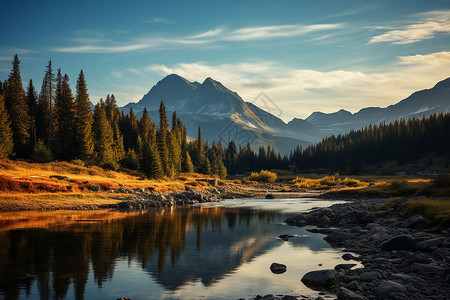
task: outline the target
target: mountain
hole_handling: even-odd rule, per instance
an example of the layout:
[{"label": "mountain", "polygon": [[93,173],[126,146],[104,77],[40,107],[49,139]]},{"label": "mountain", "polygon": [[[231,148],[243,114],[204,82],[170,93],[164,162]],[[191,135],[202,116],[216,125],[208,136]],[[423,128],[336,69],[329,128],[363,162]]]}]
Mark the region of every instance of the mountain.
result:
[{"label": "mountain", "polygon": [[450,112],[450,78],[437,83],[433,88],[416,92],[396,104],[385,108],[375,107],[364,108],[354,114],[342,109],[333,113],[314,112],[306,120],[295,118],[288,123],[252,103],[244,101],[237,93],[232,91],[219,82],[207,77],[202,83],[192,82],[176,74],[171,74],[160,80],[138,103],[130,103],[121,108],[126,114],[132,108],[136,115],[140,116],[145,107],[154,122],[159,122],[159,116],[158,111],[160,103],[163,99],[169,118],[174,110],[186,127],[190,137],[196,138],[199,125],[202,130],[203,137],[210,142],[221,139],[224,146],[233,139],[239,147],[249,143],[255,151],[261,146],[271,145],[277,151],[283,154],[288,153],[298,145],[306,146],[318,142],[323,138],[330,135],[344,133],[362,128],[371,124],[388,123],[397,119],[427,116],[431,114],[443,112]]},{"label": "mountain", "polygon": [[159,122],[158,110],[161,101],[163,100],[169,116],[174,110],[186,126],[189,136],[196,137],[199,125],[204,138],[210,141],[222,139],[224,147],[230,140],[235,140],[236,144],[242,146],[249,142],[255,151],[262,145],[271,145],[278,151],[282,153],[288,153],[298,145],[306,146],[321,139],[325,134],[310,124],[303,128],[293,128],[277,117],[251,103],[245,102],[237,93],[230,90],[219,82],[207,77],[203,83],[191,82],[182,77],[172,73],[160,81],[137,103],[130,103],[122,108],[126,114],[132,108],[135,113],[140,116],[145,107],[154,122]]},{"label": "mountain", "polygon": [[381,122],[389,123],[398,119],[406,119],[414,117],[419,117],[428,116],[432,114],[443,112],[450,112],[450,77],[436,84],[433,88],[419,91],[412,94],[410,96],[394,105],[391,105],[385,108],[375,107],[370,107],[362,109],[354,114],[344,110],[329,114],[318,112],[312,113],[306,120],[328,135],[348,132],[352,130],[360,129],[371,124],[378,124]]}]

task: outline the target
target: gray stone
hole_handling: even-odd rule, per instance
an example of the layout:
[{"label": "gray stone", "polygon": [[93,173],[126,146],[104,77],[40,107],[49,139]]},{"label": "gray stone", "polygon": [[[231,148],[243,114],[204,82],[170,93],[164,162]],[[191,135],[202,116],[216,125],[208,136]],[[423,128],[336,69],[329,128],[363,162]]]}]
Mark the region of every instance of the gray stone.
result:
[{"label": "gray stone", "polygon": [[282,298],[282,300],[297,300],[298,298],[294,296],[288,295],[284,295]]},{"label": "gray stone", "polygon": [[353,263],[349,263],[351,264],[339,264],[334,267],[335,270],[350,269],[355,266],[357,265]]},{"label": "gray stone", "polygon": [[333,231],[333,232],[324,238],[324,240],[328,242],[329,244],[333,246],[336,245],[342,245],[346,240],[351,239],[355,237],[353,234],[349,234],[344,232],[337,231]]},{"label": "gray stone", "polygon": [[279,238],[284,241],[288,241],[291,237],[292,238],[296,236],[285,234],[281,235],[280,234]]},{"label": "gray stone", "polygon": [[301,280],[305,285],[309,286],[328,287],[332,285],[333,285],[334,281],[335,281],[334,276],[336,272],[335,270],[319,270],[317,271],[312,271],[307,273],[303,276]]},{"label": "gray stone", "polygon": [[366,281],[368,282],[373,281],[380,278],[381,277],[379,273],[374,271],[369,271],[371,272],[364,272],[360,274],[360,278],[362,281]]},{"label": "gray stone", "polygon": [[343,287],[341,287],[337,292],[337,299],[340,300],[367,300],[367,298],[360,295],[354,292]]},{"label": "gray stone", "polygon": [[392,238],[383,243],[381,248],[383,251],[402,250],[409,250],[414,248],[416,243],[415,239],[408,235],[400,235]]},{"label": "gray stone", "polygon": [[286,265],[276,263],[272,263],[270,267],[270,270],[275,274],[281,274],[285,272],[287,268]]},{"label": "gray stone", "polygon": [[431,250],[431,248],[441,245],[442,243],[446,241],[446,238],[444,237],[440,237],[432,239],[431,239],[419,242],[416,246],[416,249],[423,251],[427,251]]},{"label": "gray stone", "polygon": [[406,288],[402,285],[396,282],[387,280],[383,280],[379,285],[377,289],[377,299],[380,300],[390,300],[407,299],[406,292]]},{"label": "gray stone", "polygon": [[266,194],[265,199],[274,199],[275,198],[273,194]]},{"label": "gray stone", "polygon": [[349,253],[346,253],[342,255],[342,258],[347,261],[350,260],[357,260],[360,258],[353,256],[353,255]]}]

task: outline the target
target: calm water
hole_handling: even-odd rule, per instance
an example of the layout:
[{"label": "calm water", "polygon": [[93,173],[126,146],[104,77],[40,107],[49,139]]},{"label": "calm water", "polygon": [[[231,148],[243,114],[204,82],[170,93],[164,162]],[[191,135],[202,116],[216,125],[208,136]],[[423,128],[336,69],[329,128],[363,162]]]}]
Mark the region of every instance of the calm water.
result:
[{"label": "calm water", "polygon": [[[310,290],[301,283],[300,279],[308,271],[329,268],[343,262],[340,251],[329,247],[320,234],[311,234],[304,229],[285,225],[282,220],[294,212],[305,211],[318,206],[328,206],[335,202],[320,201],[308,199],[281,199],[271,200],[235,199],[209,205],[142,212],[117,212],[105,211],[83,212],[28,212],[0,214],[0,299],[112,299],[127,297],[134,300],[143,299],[228,299],[249,298],[259,294],[317,295],[318,292]],[[287,264],[287,272],[279,275],[271,273],[269,267],[272,262]],[[297,236],[286,242],[278,240],[279,234],[289,234]]]}]

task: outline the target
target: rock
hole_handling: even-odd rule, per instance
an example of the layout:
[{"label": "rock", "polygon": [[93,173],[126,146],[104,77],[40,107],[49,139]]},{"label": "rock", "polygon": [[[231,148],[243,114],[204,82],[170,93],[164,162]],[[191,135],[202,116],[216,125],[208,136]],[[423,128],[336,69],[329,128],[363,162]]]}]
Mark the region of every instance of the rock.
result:
[{"label": "rock", "polygon": [[265,199],[274,199],[275,198],[273,194],[266,194]]},{"label": "rock", "polygon": [[415,245],[417,242],[417,240],[408,235],[400,235],[392,238],[383,243],[381,248],[383,251],[402,250],[407,250],[414,249]]},{"label": "rock", "polygon": [[371,282],[375,280],[380,278],[380,274],[379,273],[374,271],[369,271],[371,272],[364,272],[360,274],[360,279],[363,281]]},{"label": "rock", "polygon": [[396,282],[387,280],[383,280],[379,285],[377,289],[377,299],[380,300],[387,300],[408,299],[406,295],[406,288],[402,285]]},{"label": "rock", "polygon": [[115,193],[115,190],[107,190],[104,192],[109,193]]},{"label": "rock", "polygon": [[99,187],[101,186],[95,185],[90,185],[86,187],[88,188],[87,189],[92,192],[99,192],[101,188]]},{"label": "rock", "polygon": [[284,241],[288,241],[291,237],[292,238],[296,236],[285,234],[281,235],[280,234],[279,238]]},{"label": "rock", "polygon": [[282,300],[297,300],[298,298],[294,296],[288,295],[286,295],[282,297]]},{"label": "rock", "polygon": [[335,270],[319,270],[317,271],[312,271],[307,273],[303,276],[301,280],[306,286],[321,287],[327,287],[332,286],[335,280],[334,276],[336,272]]},{"label": "rock", "polygon": [[338,245],[342,245],[345,241],[349,239],[354,238],[354,235],[338,231],[333,231],[333,232],[324,238],[324,240],[328,242],[329,244],[333,246]]},{"label": "rock", "polygon": [[334,267],[335,270],[350,269],[355,266],[357,265],[353,263],[350,264],[339,264]]},{"label": "rock", "polygon": [[418,215],[414,215],[406,220],[403,224],[404,227],[411,228],[419,229],[424,228],[429,226],[429,221],[425,218],[422,216]]},{"label": "rock", "polygon": [[367,298],[360,295],[354,292],[343,287],[341,287],[337,292],[337,299],[340,300],[367,300]]},{"label": "rock", "polygon": [[432,247],[435,247],[440,245],[447,240],[446,239],[445,237],[440,237],[423,241],[422,241],[416,244],[416,249],[423,251],[430,251]]},{"label": "rock", "polygon": [[272,263],[270,267],[270,270],[275,274],[281,274],[285,272],[287,268],[286,265],[276,263]]},{"label": "rock", "polygon": [[347,261],[352,260],[359,260],[359,258],[354,256],[353,255],[349,253],[344,253],[346,254],[342,255],[342,258]]},{"label": "rock", "polygon": [[438,266],[431,264],[413,263],[411,266],[411,270],[416,273],[418,274],[429,275],[433,275],[442,276],[446,275],[447,271],[447,270]]}]

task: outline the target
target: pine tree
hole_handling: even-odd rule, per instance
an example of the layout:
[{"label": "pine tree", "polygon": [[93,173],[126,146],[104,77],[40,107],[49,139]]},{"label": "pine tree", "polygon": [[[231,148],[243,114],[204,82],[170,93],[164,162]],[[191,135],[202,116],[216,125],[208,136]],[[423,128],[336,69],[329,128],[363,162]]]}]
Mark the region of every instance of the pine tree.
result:
[{"label": "pine tree", "polygon": [[115,169],[116,165],[116,161],[114,160],[113,145],[114,144],[113,137],[113,132],[110,125],[109,121],[106,116],[105,105],[101,98],[100,101],[96,106],[95,104],[94,115],[93,129],[94,133],[94,147],[95,159],[96,163],[101,166],[105,166]]},{"label": "pine tree", "polygon": [[133,111],[131,107],[129,114],[125,117],[125,121],[123,133],[125,150],[134,149],[136,148],[137,139],[138,135],[138,120]]},{"label": "pine tree", "polygon": [[188,151],[187,138],[186,128],[182,128],[181,141],[181,169],[180,171],[184,173],[190,173],[194,172],[194,165],[193,165],[191,157]]},{"label": "pine tree", "polygon": [[143,141],[147,141],[151,142],[153,139],[154,131],[154,127],[155,127],[148,113],[146,108],[144,108],[143,114],[138,124],[138,131],[139,135]]},{"label": "pine tree", "polygon": [[2,95],[0,95],[0,159],[6,158],[12,154],[14,146],[13,143],[12,134],[10,126],[11,123],[5,106],[4,99]]},{"label": "pine tree", "polygon": [[75,157],[83,160],[87,160],[91,158],[93,151],[92,128],[92,124],[93,120],[89,98],[89,96],[87,93],[87,88],[83,71],[81,69],[77,82],[76,90],[75,109],[75,131],[75,139],[74,137],[75,145]]},{"label": "pine tree", "polygon": [[13,62],[13,67],[8,79],[8,87],[4,98],[9,115],[11,119],[11,127],[13,135],[14,151],[18,157],[24,157],[30,154],[29,146],[30,136],[30,121],[28,113],[28,109],[25,98],[25,92],[23,88],[20,72],[20,62],[16,53]]},{"label": "pine tree", "polygon": [[163,101],[161,101],[159,111],[159,126],[156,138],[157,146],[163,169],[165,175],[170,176],[172,172],[173,165],[171,161],[170,162],[169,149],[170,138],[169,133],[169,126]]},{"label": "pine tree", "polygon": [[50,140],[52,132],[52,120],[53,114],[52,110],[54,94],[55,87],[54,84],[54,77],[51,60],[50,60],[46,68],[47,69],[43,79],[37,105],[36,122],[36,126],[37,138],[43,141],[46,146],[50,145]]},{"label": "pine tree", "polygon": [[141,171],[149,178],[157,179],[163,177],[163,172],[159,155],[156,145],[151,143],[148,140],[143,142],[141,152],[141,158],[139,163]]},{"label": "pine tree", "polygon": [[113,132],[113,138],[114,142],[113,147],[114,160],[119,161],[123,159],[125,155],[125,153],[122,133],[119,128],[119,117],[120,115],[116,100],[114,95],[107,95],[105,102],[105,106],[106,116],[110,123],[111,128]]},{"label": "pine tree", "polygon": [[1,80],[0,81],[0,95],[3,95],[3,84]]},{"label": "pine tree", "polygon": [[226,150],[225,151],[224,155],[225,159],[224,160],[226,164],[226,169],[227,167],[228,172],[234,174],[235,172],[235,163],[238,157],[238,153],[236,145],[233,139],[232,141],[230,141]]},{"label": "pine tree", "polygon": [[197,159],[197,172],[203,174],[209,174],[211,173],[211,169],[210,162],[206,154],[206,152],[204,148],[203,140],[201,136],[201,130],[199,126],[198,131],[198,137],[195,143],[196,143]]},{"label": "pine tree", "polygon": [[26,101],[28,108],[30,120],[30,147],[34,147],[36,143],[37,139],[36,132],[36,121],[37,105],[37,101],[38,97],[35,88],[33,84],[32,79],[30,79],[29,84],[27,88],[26,99]]},{"label": "pine tree", "polygon": [[[74,158],[74,130],[74,121],[75,111],[72,93],[69,83],[69,77],[65,74],[61,81],[57,80],[57,85],[54,109],[55,120],[54,123],[54,140],[53,145],[55,150],[52,152],[61,160],[70,160]],[[58,77],[60,77],[60,70],[58,70]]]}]

